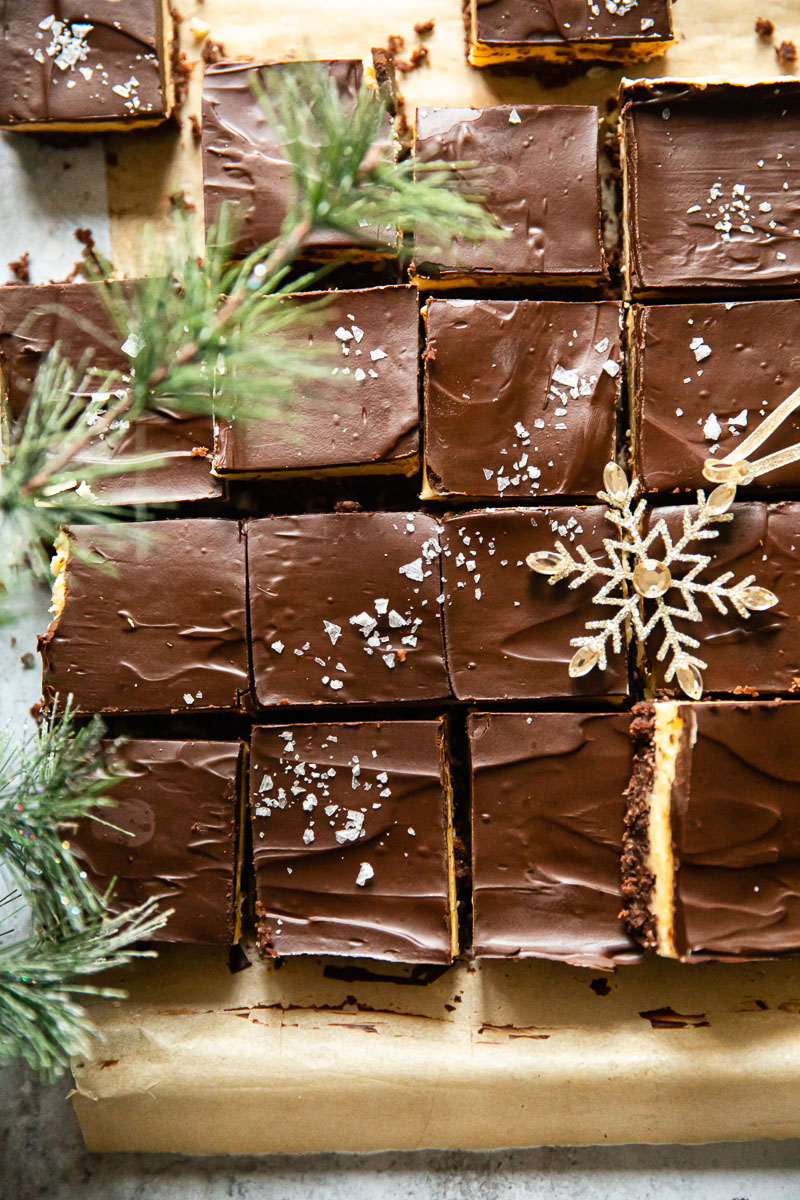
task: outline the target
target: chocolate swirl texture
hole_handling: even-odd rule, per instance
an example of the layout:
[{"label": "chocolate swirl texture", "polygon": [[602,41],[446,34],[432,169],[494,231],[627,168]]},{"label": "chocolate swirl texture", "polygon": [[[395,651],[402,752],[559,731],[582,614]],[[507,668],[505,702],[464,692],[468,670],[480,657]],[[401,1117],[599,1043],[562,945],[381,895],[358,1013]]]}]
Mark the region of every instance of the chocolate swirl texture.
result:
[{"label": "chocolate swirl texture", "polygon": [[628,265],[632,294],[640,296],[721,291],[769,295],[795,288],[800,267],[800,237],[796,234],[800,204],[800,82],[782,81],[773,85],[751,86],[634,85],[621,117],[626,173]]},{"label": "chocolate swirl texture", "polygon": [[[474,245],[456,237],[443,253],[442,261],[416,263],[420,274],[446,280],[449,275],[468,276],[490,282],[493,275],[545,282],[597,285],[603,276],[598,191],[598,110],[590,106],[546,106],[521,105],[474,108],[418,108],[416,116],[416,152],[421,156],[451,162],[475,164],[480,172],[480,187],[486,209],[497,218],[507,237]],[[474,171],[458,172],[474,190]]]},{"label": "chocolate swirl texture", "polygon": [[563,713],[511,714],[478,714],[468,717],[472,775],[473,951],[479,957],[543,957],[586,967],[609,968],[622,961],[637,961],[641,951],[623,927],[620,868],[625,802],[623,794],[630,777],[632,761],[628,715]]},{"label": "chocolate swirl texture", "polygon": [[162,0],[128,0],[124,5],[112,0],[2,0],[0,7],[0,126],[10,127],[121,125],[160,121],[169,115],[171,106],[166,79]]},{"label": "chocolate swirl texture", "polygon": [[237,521],[208,519],[180,519],[114,527],[83,526],[69,530],[55,592],[57,598],[62,580],[65,588],[63,605],[56,599],[56,615],[39,644],[43,662],[43,687],[46,702],[73,694],[77,712],[156,713],[238,709],[248,684],[247,662],[245,552],[243,537]]},{"label": "chocolate swirl texture", "polygon": [[616,454],[616,411],[620,376],[620,306],[612,302],[559,303],[555,302],[480,300],[430,300],[427,309],[427,342],[425,356],[425,465],[427,486],[438,495],[488,499],[564,495],[593,496],[603,485],[603,468]]},{"label": "chocolate swirl texture", "polygon": [[154,936],[160,941],[229,945],[233,938],[239,767],[241,754],[240,743],[220,742],[131,740],[116,751],[124,775],[109,792],[115,806],[98,810],[99,820],[83,818],[74,829],[65,827],[64,833],[84,868],[101,893],[113,883],[110,912],[117,913],[156,897],[162,909],[175,909],[165,927]]},{"label": "chocolate swirl texture", "polygon": [[800,950],[800,704],[787,702],[769,705],[737,704],[697,704],[692,706],[694,743],[687,766],[672,791],[672,820],[677,865],[675,912],[676,949],[682,957],[768,957]]},{"label": "chocolate swirl texture", "polygon": [[569,639],[586,635],[585,623],[601,613],[592,603],[597,590],[596,580],[572,590],[566,580],[552,587],[544,576],[532,572],[524,560],[531,552],[549,550],[559,538],[572,553],[580,542],[593,557],[604,557],[602,541],[613,530],[605,518],[605,509],[595,506],[584,508],[486,509],[448,516],[444,522],[442,571],[445,597],[444,616],[448,664],[454,695],[462,700],[554,699],[626,695],[629,686],[625,653],[609,656],[607,671],[596,670],[580,678],[570,679],[567,666],[575,651]]},{"label": "chocolate swirl texture", "polygon": [[421,702],[448,698],[439,597],[441,591],[439,525],[432,517],[416,512],[306,514],[249,521],[247,526],[252,656],[256,699],[259,705]]},{"label": "chocolate swirl texture", "polygon": [[252,738],[251,793],[259,946],[268,955],[321,954],[354,955],[408,962],[449,962],[451,958],[451,920],[449,904],[448,819],[442,725],[439,721],[397,721],[254,728]]}]

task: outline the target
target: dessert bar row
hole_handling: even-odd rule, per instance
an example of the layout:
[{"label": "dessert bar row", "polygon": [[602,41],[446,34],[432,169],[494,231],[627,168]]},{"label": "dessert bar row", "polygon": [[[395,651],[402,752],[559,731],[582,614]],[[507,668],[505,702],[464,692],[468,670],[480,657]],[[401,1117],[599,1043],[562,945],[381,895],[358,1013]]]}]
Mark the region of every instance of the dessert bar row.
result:
[{"label": "dessert bar row", "polygon": [[[286,419],[216,421],[171,410],[168,404],[88,448],[86,462],[129,456],[146,465],[92,484],[101,500],[119,503],[190,501],[220,497],[224,479],[415,473],[425,448],[422,498],[485,501],[591,496],[601,488],[604,465],[617,456],[623,358],[627,360],[632,460],[646,491],[671,491],[705,486],[701,470],[707,456],[724,456],[783,401],[797,383],[800,299],[623,306],[616,302],[473,299],[432,299],[423,309],[426,337],[422,349],[423,419],[420,431],[420,327],[417,289],[409,286],[387,286],[308,295],[299,304],[326,299],[309,342],[331,376],[300,384],[287,403]],[[0,375],[10,417],[23,414],[35,369],[54,344],[75,364],[91,349],[96,366],[123,372],[131,363],[123,351],[85,333],[94,327],[113,338],[98,284],[14,285],[0,289]],[[800,436],[800,417],[795,413],[766,441],[765,454],[795,444]],[[765,474],[762,487],[800,488],[800,465],[794,464]]]},{"label": "dessert bar row", "polygon": [[[185,519],[75,528],[62,535],[57,547],[53,621],[41,641],[45,699],[72,694],[80,712],[153,713],[268,709],[278,705],[417,704],[444,700],[487,701],[619,698],[641,683],[666,695],[665,662],[642,651],[631,675],[625,649],[609,655],[606,667],[573,679],[567,670],[575,639],[599,616],[594,580],[554,583],[529,568],[525,559],[560,543],[568,553],[601,559],[614,529],[601,506],[549,509],[481,509],[437,519],[418,512],[342,512],[280,516],[253,520]],[[791,695],[800,685],[800,503],[733,505],[734,520],[720,525],[711,566],[690,557],[700,621],[671,608],[677,634],[695,637],[707,695]],[[779,595],[776,607],[750,612],[702,589],[723,570]],[[665,536],[678,543],[688,507],[652,508],[645,519],[654,536],[650,553],[663,558]],[[645,619],[655,601],[643,599]]]},{"label": "dessert bar row", "polygon": [[600,969],[640,959],[644,947],[685,960],[771,957],[800,949],[800,704],[663,703],[625,713],[473,713],[467,719],[469,795],[471,855],[454,813],[446,720],[293,724],[254,728],[248,756],[240,742],[130,740],[122,749],[124,777],[115,788],[111,824],[85,819],[68,834],[91,877],[104,889],[115,879],[115,903],[126,906],[154,896],[175,911],[161,936],[172,941],[227,943],[240,936],[245,808],[250,814],[259,949],[267,956],[333,953],[413,962],[449,962],[459,951],[456,875],[466,882],[461,898],[471,896],[471,939],[466,924],[460,942],[476,957],[541,957]]}]

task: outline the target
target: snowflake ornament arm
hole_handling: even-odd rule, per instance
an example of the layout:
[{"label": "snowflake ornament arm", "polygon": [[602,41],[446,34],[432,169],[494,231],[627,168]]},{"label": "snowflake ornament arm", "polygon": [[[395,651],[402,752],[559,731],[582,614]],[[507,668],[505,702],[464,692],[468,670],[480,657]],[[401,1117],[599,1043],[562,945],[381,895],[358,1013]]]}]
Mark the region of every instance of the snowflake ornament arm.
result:
[{"label": "snowflake ornament arm", "polygon": [[[684,511],[682,534],[675,542],[663,518],[646,535],[642,533],[647,506],[644,500],[634,503],[639,487],[637,480],[630,482],[620,467],[610,462],[604,470],[604,490],[597,495],[608,507],[606,517],[616,528],[619,536],[602,541],[608,564],[597,561],[579,544],[575,557],[558,541],[553,550],[531,553],[525,561],[532,570],[547,576],[553,585],[572,575],[568,587],[576,588],[594,578],[605,580],[593,599],[595,604],[613,607],[616,611],[606,619],[586,622],[587,635],[570,640],[576,651],[569,665],[569,675],[574,678],[586,675],[596,667],[606,669],[609,650],[618,655],[623,647],[623,637],[632,631],[641,648],[660,626],[664,637],[656,653],[657,662],[667,661],[664,679],[667,684],[674,678],[684,693],[692,699],[699,699],[703,689],[702,671],[708,665],[694,653],[700,646],[699,640],[675,627],[674,618],[697,623],[703,621],[697,599],[706,595],[720,613],[726,614],[732,606],[741,617],[772,607],[779,601],[773,593],[755,584],[755,575],[732,584],[733,572],[725,572],[707,584],[697,578],[712,561],[712,556],[689,551],[693,543],[718,538],[719,530],[711,527],[734,519],[729,510],[736,496],[736,485],[727,481],[714,489],[707,498],[701,490],[697,494],[697,511]],[[665,550],[661,558],[651,557],[651,547],[660,540]],[[669,601],[668,592],[678,592],[682,608]],[[653,611],[645,620],[644,601],[653,602]],[[681,577],[675,574],[676,567],[689,567]]]}]

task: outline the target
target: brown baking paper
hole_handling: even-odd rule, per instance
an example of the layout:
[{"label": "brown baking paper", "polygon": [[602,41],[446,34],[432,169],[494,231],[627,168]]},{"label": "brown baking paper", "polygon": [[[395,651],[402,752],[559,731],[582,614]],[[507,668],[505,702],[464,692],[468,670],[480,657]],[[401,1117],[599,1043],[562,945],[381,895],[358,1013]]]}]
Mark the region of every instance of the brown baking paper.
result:
[{"label": "brown baking paper", "polygon": [[[280,969],[259,963],[232,975],[221,952],[170,947],[116,977],[131,998],[92,1006],[103,1040],[92,1059],[75,1063],[75,1108],[89,1149],[229,1153],[434,1147],[468,1148],[637,1141],[701,1141],[800,1136],[800,962],[690,966],[652,962],[607,976],[544,962],[460,964],[425,984],[403,968],[329,960],[287,961]],[[187,117],[199,113],[201,45],[188,30],[193,15],[208,24],[229,55],[285,56],[359,56],[396,33],[414,45],[413,24],[434,17],[429,64],[400,80],[408,105],[546,101],[600,104],[615,93],[623,71],[596,67],[568,86],[544,90],[532,78],[485,74],[466,65],[460,0],[353,0],[341,5],[321,0],[212,0],[192,5],[181,1],[183,45],[194,70],[181,126],[106,138],[113,261],[129,275],[142,269],[143,227],[167,233],[170,193],[182,192],[202,212],[200,156]],[[762,5],[748,0],[679,0],[674,9],[679,43],[664,57],[625,74],[746,80],[780,77],[773,47],[753,33]],[[800,37],[796,0],[771,0],[766,8],[780,40]],[[403,978],[404,982],[369,978],[369,973]]]}]

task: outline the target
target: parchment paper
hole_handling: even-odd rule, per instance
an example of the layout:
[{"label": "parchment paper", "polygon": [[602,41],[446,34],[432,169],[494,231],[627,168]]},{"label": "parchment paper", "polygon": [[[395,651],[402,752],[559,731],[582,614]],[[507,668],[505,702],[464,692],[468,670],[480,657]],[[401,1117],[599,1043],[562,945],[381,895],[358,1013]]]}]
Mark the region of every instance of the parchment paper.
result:
[{"label": "parchment paper", "polygon": [[[315,960],[286,962],[279,970],[259,963],[232,975],[223,953],[175,947],[123,974],[118,981],[131,990],[128,1002],[98,1004],[93,1011],[105,1039],[91,1061],[75,1063],[75,1107],[90,1150],[156,1150],[198,1153],[448,1147],[466,1148],[638,1141],[701,1141],[800,1136],[800,962],[684,967],[663,961],[625,969],[606,977],[552,963],[460,964],[429,983],[409,982],[410,970],[360,964]],[[413,23],[434,17],[429,65],[400,80],[408,105],[540,101],[605,103],[624,72],[597,67],[568,87],[545,91],[530,77],[492,76],[466,66],[460,0],[208,0],[191,6],[183,0],[183,43],[195,65],[185,114],[199,112],[200,48],[187,29],[192,15],[206,21],[229,55],[302,56],[306,44],[319,56],[359,56],[394,32],[413,42]],[[113,259],[130,274],[141,268],[144,225],[164,232],[170,193],[182,191],[202,209],[200,158],[186,119],[181,128],[107,138],[107,180]],[[675,8],[679,43],[665,58],[628,73],[694,78],[764,79],[781,76],[772,47],[758,40],[752,29],[758,14],[774,20],[778,39],[800,38],[798,0],[679,0]],[[369,979],[374,972],[404,977],[406,982]]]}]

